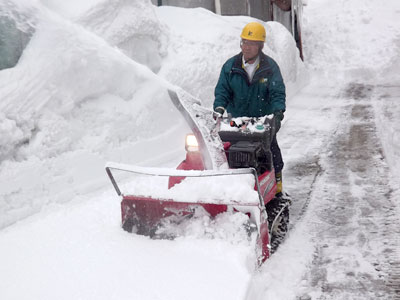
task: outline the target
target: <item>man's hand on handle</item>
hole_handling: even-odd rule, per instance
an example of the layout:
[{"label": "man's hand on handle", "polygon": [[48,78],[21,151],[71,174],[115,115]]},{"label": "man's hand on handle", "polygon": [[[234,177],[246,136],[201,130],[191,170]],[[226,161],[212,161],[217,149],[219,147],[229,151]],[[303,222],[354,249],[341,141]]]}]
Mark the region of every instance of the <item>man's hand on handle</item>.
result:
[{"label": "man's hand on handle", "polygon": [[278,112],[274,112],[275,122],[275,133],[277,133],[281,127],[281,121],[283,120],[284,116],[284,115],[283,111],[276,111]]},{"label": "man's hand on handle", "polygon": [[213,116],[214,120],[215,120],[222,117],[225,111],[225,108],[220,106],[218,108],[217,106],[214,110],[214,112]]}]

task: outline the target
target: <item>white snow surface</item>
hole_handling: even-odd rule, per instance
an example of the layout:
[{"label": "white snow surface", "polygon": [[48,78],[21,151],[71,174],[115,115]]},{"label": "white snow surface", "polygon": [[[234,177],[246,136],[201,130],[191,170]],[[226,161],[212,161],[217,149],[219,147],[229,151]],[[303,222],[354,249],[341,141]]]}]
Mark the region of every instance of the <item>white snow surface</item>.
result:
[{"label": "white snow surface", "polygon": [[[142,196],[163,199],[167,200],[172,199],[177,202],[200,203],[230,204],[258,206],[260,202],[258,193],[253,189],[256,183],[253,171],[252,169],[239,169],[231,170],[227,169],[217,170],[178,170],[170,168],[148,168],[129,165],[110,163],[105,164],[115,180],[122,195],[129,195]],[[169,177],[186,177],[185,180],[168,189],[168,181]]]},{"label": "white snow surface", "polygon": [[[155,240],[122,231],[119,199],[103,170],[107,161],[146,166],[175,168],[185,155],[183,141],[190,129],[169,99],[166,89],[179,86],[201,100],[205,106],[211,107],[214,89],[222,63],[239,51],[239,35],[244,24],[255,19],[243,16],[222,17],[205,10],[153,6],[149,0],[133,1],[112,1],[10,0],[0,4],[0,10],[14,9],[28,15],[27,22],[36,29],[16,68],[0,70],[0,299],[253,299],[297,299],[302,290],[302,274],[312,258],[308,227],[303,222],[293,229],[287,242],[259,270],[255,271],[254,237],[248,238],[241,225],[246,222],[246,215],[226,213],[213,220],[202,214],[181,231],[182,236],[174,240]],[[285,159],[288,163],[298,160],[306,150],[323,147],[323,139],[315,133],[333,128],[336,120],[315,118],[315,108],[324,105],[326,91],[313,91],[319,82],[342,83],[352,77],[375,84],[393,82],[394,87],[400,82],[400,37],[398,0],[391,0],[383,6],[379,0],[330,1],[326,0],[310,0],[304,10],[305,14],[303,38],[306,64],[300,61],[294,41],[283,26],[274,22],[265,23],[267,40],[264,51],[278,62],[287,85],[288,107],[279,138]],[[385,154],[397,184],[400,177],[400,124],[397,120],[400,110],[397,96],[375,108]],[[289,126],[310,143],[287,144],[292,140],[284,129]],[[318,94],[318,100],[307,98],[312,92]],[[305,93],[298,93],[311,80]],[[369,268],[361,264],[353,268]],[[302,124],[292,124],[301,119]]]}]

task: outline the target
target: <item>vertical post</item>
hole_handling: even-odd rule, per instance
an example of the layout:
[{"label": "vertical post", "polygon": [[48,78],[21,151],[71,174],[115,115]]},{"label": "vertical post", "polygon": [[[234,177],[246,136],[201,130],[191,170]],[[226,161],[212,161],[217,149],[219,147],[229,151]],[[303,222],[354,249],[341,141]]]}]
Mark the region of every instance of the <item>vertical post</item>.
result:
[{"label": "vertical post", "polygon": [[162,0],[157,0],[157,4],[158,6],[162,6]]},{"label": "vertical post", "polygon": [[274,21],[274,13],[273,15],[274,4],[274,2],[273,4],[274,0],[270,0],[270,20],[273,21]]},{"label": "vertical post", "polygon": [[220,0],[215,0],[215,13],[219,15],[221,15],[221,4]]}]

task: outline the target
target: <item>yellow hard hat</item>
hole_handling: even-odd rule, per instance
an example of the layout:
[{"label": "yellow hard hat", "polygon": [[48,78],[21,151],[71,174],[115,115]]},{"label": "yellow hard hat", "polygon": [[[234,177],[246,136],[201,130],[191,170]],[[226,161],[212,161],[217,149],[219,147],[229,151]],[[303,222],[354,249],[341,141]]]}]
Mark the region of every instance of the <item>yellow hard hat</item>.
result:
[{"label": "yellow hard hat", "polygon": [[261,41],[265,42],[266,36],[266,32],[264,27],[262,24],[255,22],[251,22],[246,25],[243,29],[241,34],[241,38],[243,39],[255,41]]}]

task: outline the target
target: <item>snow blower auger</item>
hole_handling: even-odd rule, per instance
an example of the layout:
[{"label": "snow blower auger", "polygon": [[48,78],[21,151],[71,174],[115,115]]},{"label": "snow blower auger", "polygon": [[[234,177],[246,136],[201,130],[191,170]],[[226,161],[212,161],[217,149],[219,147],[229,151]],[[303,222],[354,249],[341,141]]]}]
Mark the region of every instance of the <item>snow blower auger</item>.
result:
[{"label": "snow blower auger", "polygon": [[[272,115],[259,118],[218,118],[215,122],[213,112],[201,106],[200,102],[180,89],[179,95],[174,91],[168,91],[172,101],[188,122],[194,134],[186,136],[186,157],[176,169],[150,168],[112,163],[106,164],[106,171],[117,193],[122,199],[121,204],[122,226],[124,230],[156,238],[173,238],[173,234],[163,231],[165,227],[178,225],[196,215],[199,211],[213,218],[224,212],[239,212],[248,216],[248,223],[244,224],[249,233],[257,232],[256,250],[259,264],[263,263],[277,248],[286,233],[288,225],[290,199],[283,197],[275,198],[276,184],[270,149],[270,143],[274,133],[274,120]],[[134,180],[128,177],[134,175]],[[117,172],[120,176],[117,181]]]}]

